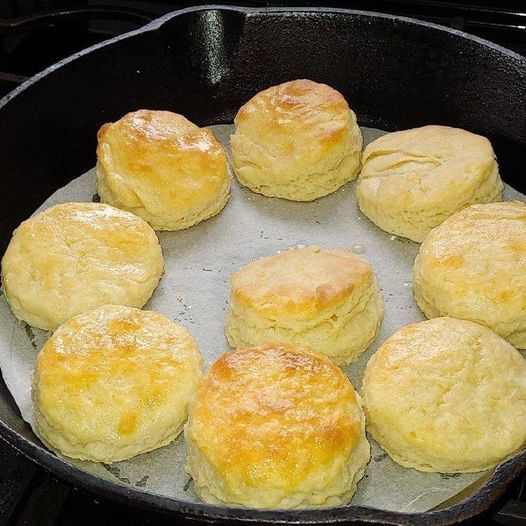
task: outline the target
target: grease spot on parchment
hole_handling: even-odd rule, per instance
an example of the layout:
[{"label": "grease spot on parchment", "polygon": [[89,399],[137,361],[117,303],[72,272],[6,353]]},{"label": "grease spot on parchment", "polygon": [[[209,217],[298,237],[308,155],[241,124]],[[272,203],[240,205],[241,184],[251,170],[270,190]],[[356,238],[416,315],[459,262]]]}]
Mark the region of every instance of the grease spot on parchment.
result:
[{"label": "grease spot on parchment", "polygon": [[[120,481],[126,484],[132,484],[130,479],[121,475],[120,468],[114,465],[105,464],[101,464],[106,470],[114,476]],[[141,488],[146,487],[147,483],[149,479],[149,475],[145,475],[135,482],[134,485]]]},{"label": "grease spot on parchment", "polygon": [[126,484],[131,484],[131,482],[128,478],[124,477],[122,477],[120,473],[120,469],[116,466],[106,464],[102,464],[102,465],[107,471],[113,475],[120,481]]},{"label": "grease spot on parchment", "polygon": [[24,323],[24,329],[27,336],[34,350],[37,350],[37,346],[36,339],[35,335],[31,327],[26,323]]},{"label": "grease spot on parchment", "polygon": [[138,487],[145,487],[149,479],[149,477],[150,476],[146,475],[139,480],[134,484]]},{"label": "grease spot on parchment", "polygon": [[189,477],[183,488],[183,491],[187,492],[186,491],[188,490],[191,483],[193,479],[191,478],[193,477]]},{"label": "grease spot on parchment", "polygon": [[383,460],[388,457],[388,454],[384,452],[384,453],[379,454],[374,456],[373,459],[375,462],[379,462]]}]

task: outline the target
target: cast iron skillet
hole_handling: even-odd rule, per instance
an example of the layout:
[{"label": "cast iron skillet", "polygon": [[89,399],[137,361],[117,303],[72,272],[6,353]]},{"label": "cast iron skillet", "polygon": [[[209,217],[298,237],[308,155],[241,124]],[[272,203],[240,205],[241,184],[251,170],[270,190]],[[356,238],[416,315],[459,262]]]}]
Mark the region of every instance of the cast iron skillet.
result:
[{"label": "cast iron skillet", "polygon": [[[102,123],[117,119],[125,113],[138,108],[169,109],[182,113],[198,124],[230,123],[239,106],[259,90],[282,81],[305,77],[330,84],[346,96],[362,125],[393,130],[433,123],[457,126],[487,135],[495,147],[504,179],[521,192],[526,192],[526,174],[523,169],[526,150],[526,59],[496,45],[446,28],[401,17],[334,9],[263,10],[217,7],[207,7],[174,12],[136,31],[81,52],[40,73],[0,101],[0,254],[4,251],[13,229],[33,212],[52,192],[95,165],[96,132]],[[119,502],[183,518],[204,521],[218,519],[230,522],[291,523],[331,523],[448,524],[470,518],[487,509],[501,494],[514,477],[526,468],[526,451],[498,467],[485,484],[461,503],[423,514],[392,513],[354,506],[323,510],[293,511],[263,511],[232,509],[183,502],[147,493],[82,472],[45,449],[22,419],[4,383],[0,382],[0,435],[34,461],[79,486]]]}]

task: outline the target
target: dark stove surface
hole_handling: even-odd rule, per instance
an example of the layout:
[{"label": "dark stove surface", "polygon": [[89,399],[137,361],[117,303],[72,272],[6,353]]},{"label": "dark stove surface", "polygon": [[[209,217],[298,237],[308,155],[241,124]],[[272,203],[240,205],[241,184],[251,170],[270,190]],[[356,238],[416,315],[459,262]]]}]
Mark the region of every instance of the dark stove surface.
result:
[{"label": "dark stove surface", "polygon": [[[493,41],[526,55],[526,0],[472,0],[468,2],[421,0],[290,1],[266,1],[260,0],[223,2],[219,0],[197,2],[170,0],[154,2],[146,0],[0,0],[0,97],[8,92],[28,77],[66,56],[95,43],[141,26],[163,14],[178,8],[207,4],[232,4],[258,7],[271,6],[319,6],[348,7],[410,16],[457,28]],[[0,525],[39,526],[111,524],[127,526],[173,524],[138,512],[117,507],[75,488],[38,467],[0,440]],[[512,485],[498,505],[485,516],[476,520],[476,524],[526,525],[526,477],[522,477]]]}]

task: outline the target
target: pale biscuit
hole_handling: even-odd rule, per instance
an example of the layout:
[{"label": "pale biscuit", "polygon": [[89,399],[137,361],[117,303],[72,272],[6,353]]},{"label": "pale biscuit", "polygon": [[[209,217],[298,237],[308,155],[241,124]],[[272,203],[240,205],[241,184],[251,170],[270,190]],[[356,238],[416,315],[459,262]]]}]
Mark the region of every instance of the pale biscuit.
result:
[{"label": "pale biscuit", "polygon": [[471,204],[498,201],[502,198],[503,187],[493,149],[488,139],[461,129],[431,125],[384,135],[366,147],[363,154],[361,171],[356,190],[359,207],[366,216],[383,230],[421,243],[428,233],[448,217]]},{"label": "pale biscuit", "polygon": [[383,315],[383,302],[373,270],[367,261],[343,248],[329,250],[314,246],[291,250],[255,261],[237,271],[231,278],[231,289],[226,328],[228,342],[234,347],[246,347],[274,342],[287,343],[308,348],[326,355],[336,364],[350,363],[365,351],[377,336]]},{"label": "pale biscuit", "polygon": [[97,163],[97,189],[102,201],[134,213],[143,218],[156,230],[178,230],[187,228],[219,213],[224,207],[229,197],[231,180],[224,149],[208,128],[200,128],[179,114],[166,111],[139,110],[126,115],[116,122],[103,125],[98,133]]},{"label": "pale biscuit", "polygon": [[147,302],[155,289],[163,272],[163,256],[156,234],[146,222],[132,214],[101,203],[66,203],[51,207],[23,222],[15,231],[2,260],[2,282],[5,295],[16,317],[35,327],[52,331],[68,319],[93,307],[109,303],[141,307]]},{"label": "pale biscuit", "polygon": [[427,317],[448,316],[474,321],[487,326],[505,338],[516,347],[522,349],[526,347],[526,204],[516,201],[471,206],[454,215],[431,232],[421,246],[413,268],[413,288],[417,303]]},{"label": "pale biscuit", "polygon": [[289,346],[272,344],[248,349],[238,349],[222,355],[199,384],[196,396],[190,406],[190,414],[185,429],[188,452],[187,470],[193,479],[196,492],[204,500],[212,503],[265,508],[292,508],[341,505],[349,502],[370,458],[370,447],[366,438],[361,399],[344,373],[322,355]]},{"label": "pale biscuit", "polygon": [[341,94],[329,86],[308,80],[296,80],[269,88],[257,94],[240,109],[235,118],[235,132],[231,139],[233,165],[239,182],[255,192],[272,197],[278,197],[296,201],[310,201],[333,192],[356,176],[359,169],[362,144],[362,136],[354,114]]},{"label": "pale biscuit", "polygon": [[490,468],[521,450],[526,442],[526,362],[519,352],[502,338],[488,328],[472,322],[450,318],[438,318],[401,328],[384,343],[368,362],[364,375],[362,391],[368,430],[395,462],[422,471],[461,473],[481,471]]},{"label": "pale biscuit", "polygon": [[105,305],[86,312],[69,320],[58,328],[42,349],[37,358],[33,379],[34,422],[40,435],[47,444],[69,457],[107,463],[123,460],[168,444],[180,433],[188,412],[188,402],[193,395],[201,374],[201,358],[194,340],[185,328],[152,311],[143,311],[123,306]]}]

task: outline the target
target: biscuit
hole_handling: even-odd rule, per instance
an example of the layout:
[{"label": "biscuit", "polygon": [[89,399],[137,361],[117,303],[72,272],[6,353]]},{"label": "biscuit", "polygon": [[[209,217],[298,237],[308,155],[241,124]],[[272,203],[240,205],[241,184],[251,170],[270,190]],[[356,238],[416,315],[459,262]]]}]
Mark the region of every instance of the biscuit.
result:
[{"label": "biscuit", "polygon": [[421,246],[413,268],[413,288],[417,304],[427,317],[447,316],[470,320],[487,326],[505,338],[516,347],[522,349],[526,347],[526,204],[516,201],[471,206],[454,215],[432,231]]},{"label": "biscuit", "polygon": [[185,328],[152,311],[144,311],[123,306],[106,305],[88,311],[69,320],[58,328],[42,349],[37,358],[33,379],[34,421],[39,434],[47,444],[69,457],[107,463],[128,459],[136,455],[167,445],[180,433],[188,411],[187,406],[201,376],[201,358],[194,340]]},{"label": "biscuit", "polygon": [[200,128],[179,114],[166,111],[140,110],[126,115],[116,122],[103,125],[98,133],[97,162],[97,189],[102,201],[136,214],[144,219],[156,230],[176,230],[185,229],[217,214],[223,209],[229,197],[231,181],[225,151],[208,128]]},{"label": "biscuit", "polygon": [[240,108],[235,118],[235,133],[231,136],[232,158],[237,178],[241,184],[260,194],[297,201],[310,201],[333,192],[356,176],[359,169],[362,144],[362,136],[354,114],[341,94],[329,86],[308,80],[296,80],[269,88],[257,94]]},{"label": "biscuit", "polygon": [[361,171],[356,189],[357,200],[361,211],[374,223],[383,230],[421,243],[429,232],[454,213],[474,203],[486,203],[501,200],[503,189],[494,152],[488,139],[461,129],[432,125],[384,135],[366,147],[363,154]]},{"label": "biscuit", "polygon": [[23,222],[15,231],[2,260],[2,282],[6,298],[16,317],[35,327],[47,330],[54,330],[68,319],[93,307],[109,303],[141,307],[147,302],[155,289],[163,272],[163,256],[156,234],[146,222],[132,214],[102,203],[66,203],[51,207]]},{"label": "biscuit", "polygon": [[286,343],[309,348],[327,356],[336,364],[350,363],[365,351],[377,336],[383,315],[383,302],[373,270],[368,262],[344,248],[329,250],[314,246],[291,250],[255,261],[237,271],[231,278],[231,289],[226,328],[228,341],[232,347],[246,347],[275,342]]},{"label": "biscuit", "polygon": [[402,328],[382,344],[366,365],[362,388],[368,431],[396,463],[422,471],[459,473],[482,471],[490,468],[521,450],[526,442],[526,362],[519,352],[502,338],[488,328],[472,322],[450,318],[438,318]]},{"label": "biscuit", "polygon": [[233,350],[221,356],[199,384],[196,395],[190,405],[190,413],[185,429],[188,452],[187,472],[193,477],[195,491],[205,502],[264,508],[292,508],[341,505],[349,502],[370,458],[370,447],[366,438],[361,399],[344,373],[323,355],[285,345],[272,344],[253,348]]}]

